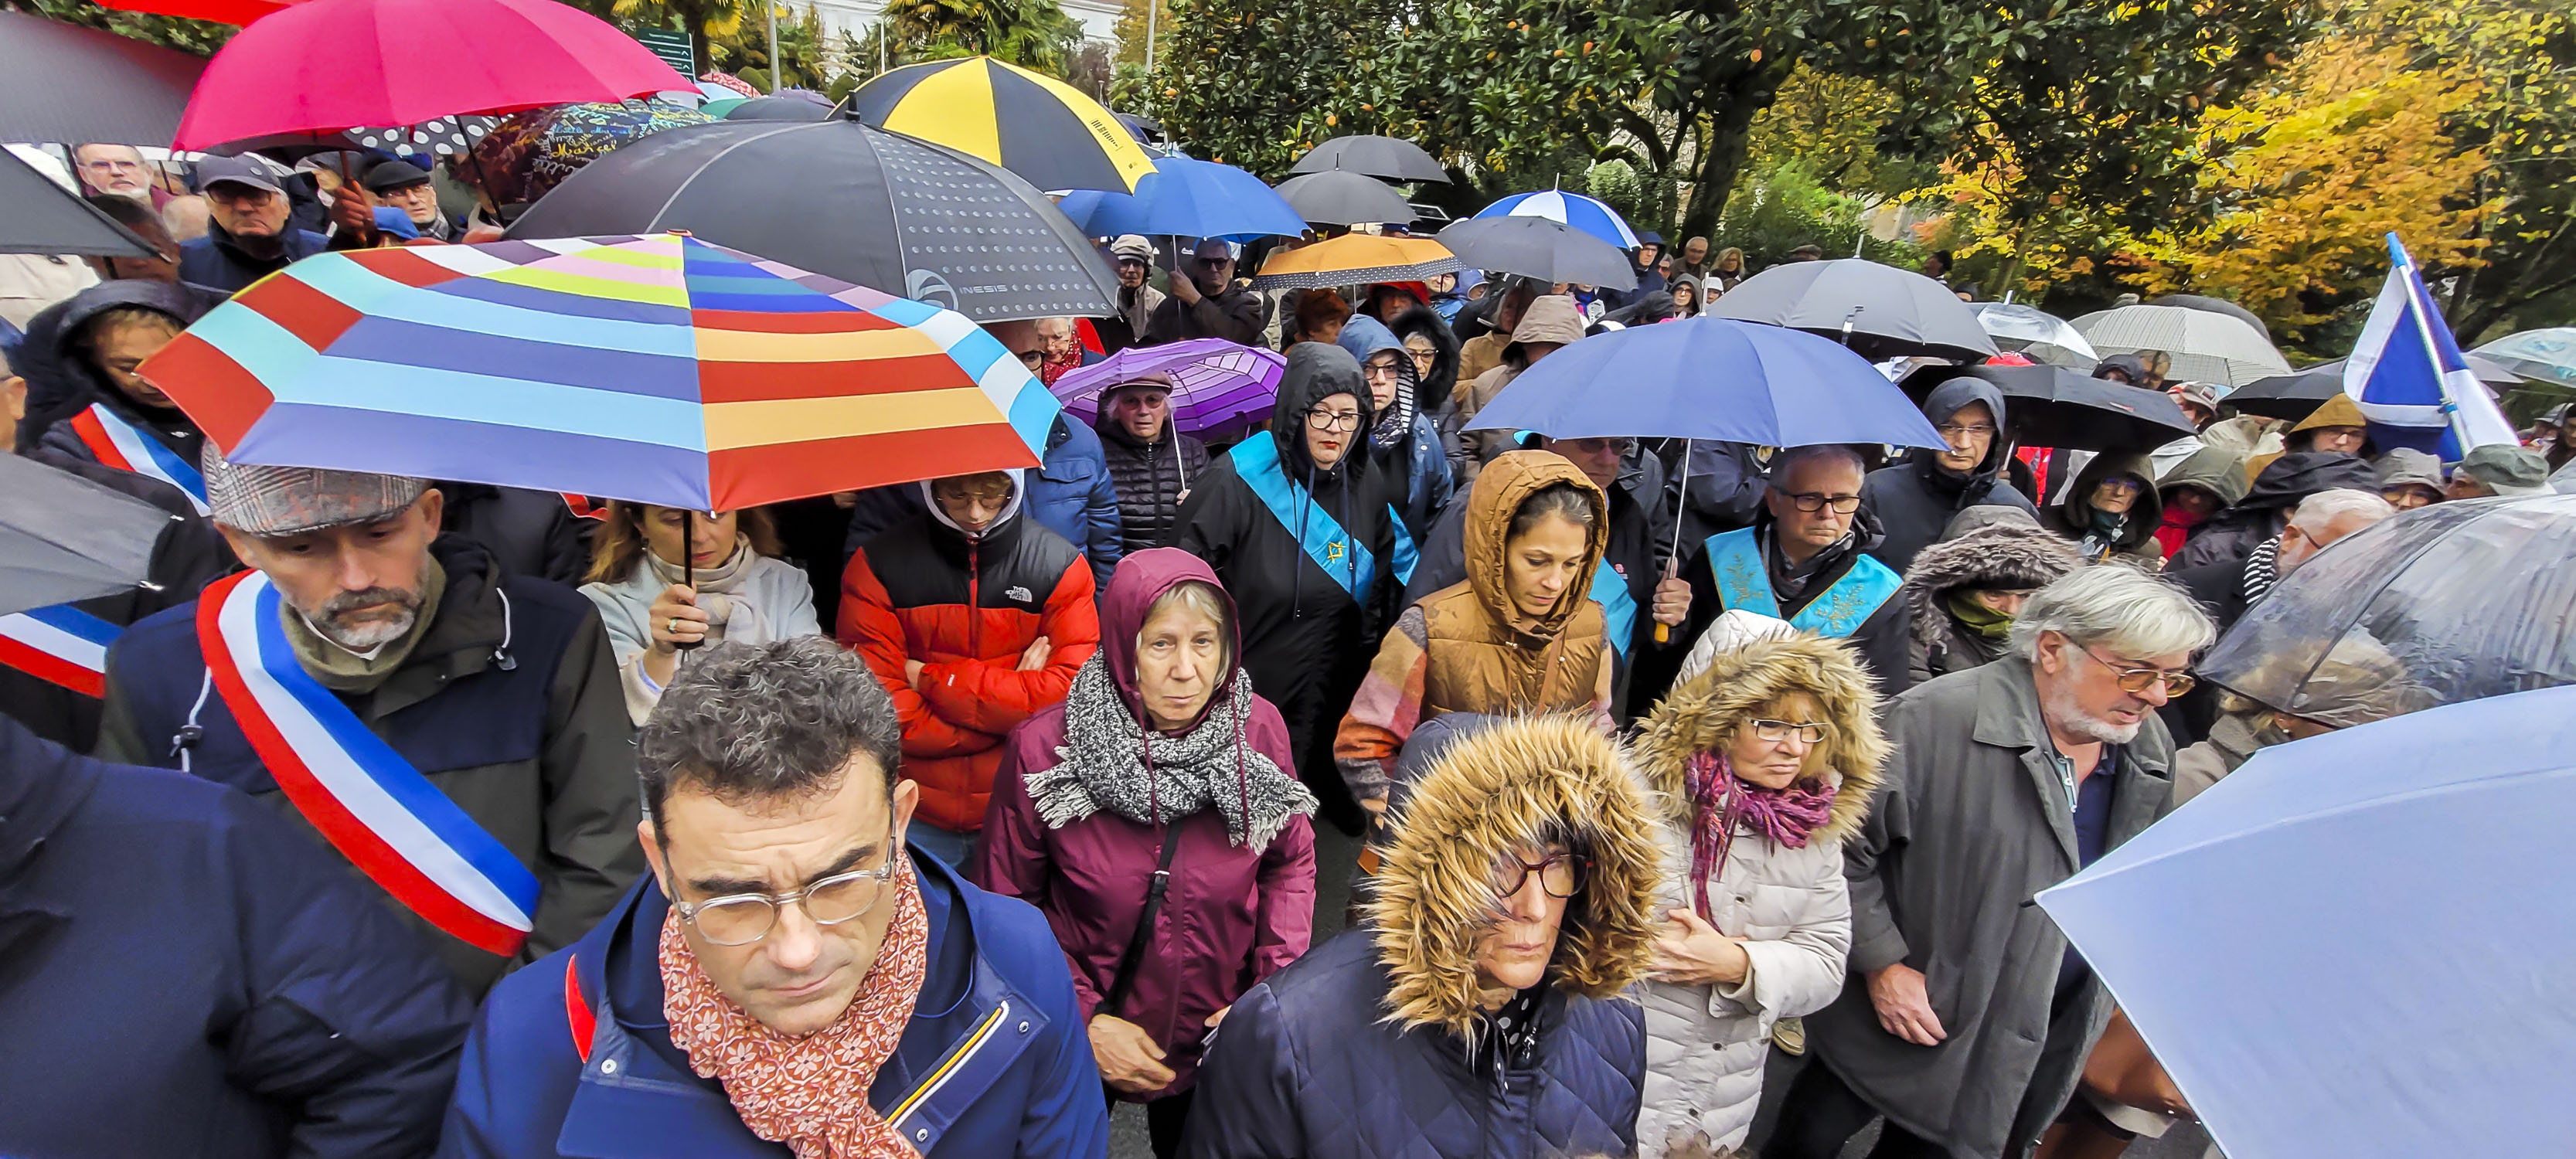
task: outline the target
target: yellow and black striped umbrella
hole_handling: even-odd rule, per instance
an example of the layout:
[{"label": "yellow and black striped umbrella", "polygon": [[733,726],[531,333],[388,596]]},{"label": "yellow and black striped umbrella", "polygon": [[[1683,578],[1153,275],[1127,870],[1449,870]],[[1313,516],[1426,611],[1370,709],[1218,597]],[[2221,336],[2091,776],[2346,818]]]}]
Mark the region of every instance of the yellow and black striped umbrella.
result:
[{"label": "yellow and black striped umbrella", "polygon": [[849,97],[852,114],[870,125],[945,145],[1008,169],[1042,190],[1100,190],[1131,194],[1141,178],[1155,171],[1151,159],[1127,129],[1103,106],[1061,81],[985,56],[977,56],[895,68],[860,87]]}]

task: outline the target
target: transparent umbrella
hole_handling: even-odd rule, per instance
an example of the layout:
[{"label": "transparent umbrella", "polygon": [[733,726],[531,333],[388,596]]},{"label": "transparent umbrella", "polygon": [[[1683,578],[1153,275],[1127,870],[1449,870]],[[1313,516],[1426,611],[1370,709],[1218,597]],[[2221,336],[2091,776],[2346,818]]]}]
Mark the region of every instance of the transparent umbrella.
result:
[{"label": "transparent umbrella", "polygon": [[2389,519],[2339,541],[2288,575],[2233,628],[2199,667],[2204,678],[2279,710],[2343,727],[2438,705],[2576,682],[2576,634],[2567,629],[2576,607],[2576,495],[2444,502]]}]

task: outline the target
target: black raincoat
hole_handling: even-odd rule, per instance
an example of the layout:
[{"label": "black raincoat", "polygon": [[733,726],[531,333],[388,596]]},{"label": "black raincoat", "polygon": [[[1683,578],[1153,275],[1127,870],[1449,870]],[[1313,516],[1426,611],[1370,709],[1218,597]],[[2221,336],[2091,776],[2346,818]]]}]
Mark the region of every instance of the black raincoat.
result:
[{"label": "black raincoat", "polygon": [[1973,377],[1958,377],[1937,385],[1922,405],[1925,416],[1935,425],[1949,421],[1953,414],[1972,401],[1986,404],[1998,429],[1985,458],[1967,475],[1940,466],[1935,449],[1913,448],[1903,462],[1869,473],[1863,485],[1864,510],[1875,513],[1884,532],[1884,541],[1871,553],[1893,570],[1904,574],[1919,551],[1938,540],[1957,512],[1981,504],[2016,506],[2037,518],[2037,506],[2001,476],[2013,456],[2005,434],[2006,412],[2003,396],[1994,385]]}]

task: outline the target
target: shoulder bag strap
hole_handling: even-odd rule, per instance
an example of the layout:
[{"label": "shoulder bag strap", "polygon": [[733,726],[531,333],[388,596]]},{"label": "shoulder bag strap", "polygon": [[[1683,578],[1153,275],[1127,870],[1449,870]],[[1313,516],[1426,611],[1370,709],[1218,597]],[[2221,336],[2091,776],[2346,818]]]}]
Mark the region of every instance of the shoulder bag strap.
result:
[{"label": "shoulder bag strap", "polygon": [[1110,987],[1103,997],[1100,1009],[1115,1013],[1119,1011],[1133,983],[1167,892],[1170,872],[1177,844],[1177,822],[1165,827],[1156,869],[1151,877],[1139,918],[1120,959]]}]

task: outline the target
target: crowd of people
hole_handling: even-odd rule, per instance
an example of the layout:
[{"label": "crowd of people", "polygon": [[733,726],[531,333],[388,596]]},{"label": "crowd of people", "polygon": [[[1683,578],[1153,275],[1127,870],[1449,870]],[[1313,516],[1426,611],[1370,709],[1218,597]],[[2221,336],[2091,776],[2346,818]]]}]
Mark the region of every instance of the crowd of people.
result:
[{"label": "crowd of people", "polygon": [[[986,331],[1047,383],[1114,350],[1208,337],[1281,349],[1286,366],[1267,420],[1223,435],[1179,430],[1170,378],[1147,374],[1105,390],[1094,423],[1058,416],[1040,463],[739,511],[698,511],[357,471],[237,464],[138,367],[227,295],[324,248],[471,240],[414,163],[313,167],[304,199],[258,162],[211,158],[177,196],[114,147],[82,147],[79,176],[162,256],[107,260],[24,316],[0,376],[11,453],[156,504],[150,586],[79,606],[118,629],[97,694],[0,667],[0,1016],[12,1026],[0,1150],[30,1155],[1104,1156],[1113,1104],[1139,1103],[1156,1156],[1834,1156],[1876,1123],[1875,1156],[2103,1155],[2189,1110],[2119,1103],[2085,1064],[2116,1018],[2108,992],[2031,896],[2065,880],[2264,748],[2405,710],[2388,700],[2267,705],[2198,680],[2194,658],[2334,542],[2429,504],[2540,493],[2576,449],[2576,423],[2456,464],[2372,446],[2362,414],[2339,396],[2296,424],[2229,414],[2220,391],[2117,358],[2095,375],[2174,396],[2201,429],[2171,445],[2098,453],[2014,446],[2007,397],[1979,377],[1948,378],[1920,404],[1941,447],[1767,446],[1489,431],[1475,417],[1519,376],[1605,328],[1692,317],[1750,273],[1738,249],[1637,250],[1638,290],[1608,294],[1501,273],[1325,290],[1253,291],[1234,243],[1102,239],[1121,284],[1114,316],[993,323]],[[1319,912],[1319,881],[1350,880],[1350,925]]]}]

